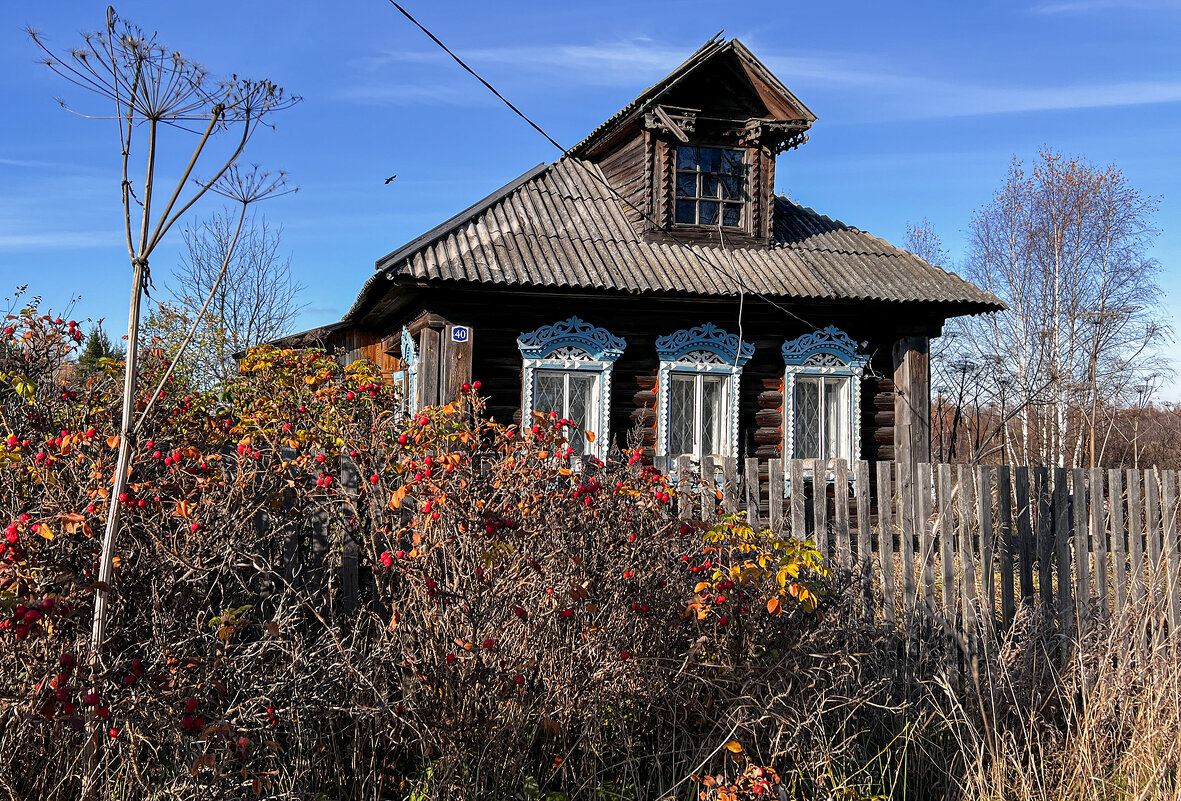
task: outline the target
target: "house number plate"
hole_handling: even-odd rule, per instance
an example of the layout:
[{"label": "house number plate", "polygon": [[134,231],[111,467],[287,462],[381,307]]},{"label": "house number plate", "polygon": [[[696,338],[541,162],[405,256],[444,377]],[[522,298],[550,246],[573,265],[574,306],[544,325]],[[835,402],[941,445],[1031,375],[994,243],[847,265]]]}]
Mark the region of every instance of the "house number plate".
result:
[{"label": "house number plate", "polygon": [[469,342],[472,330],[466,326],[453,326],[451,330],[451,341],[459,343]]}]

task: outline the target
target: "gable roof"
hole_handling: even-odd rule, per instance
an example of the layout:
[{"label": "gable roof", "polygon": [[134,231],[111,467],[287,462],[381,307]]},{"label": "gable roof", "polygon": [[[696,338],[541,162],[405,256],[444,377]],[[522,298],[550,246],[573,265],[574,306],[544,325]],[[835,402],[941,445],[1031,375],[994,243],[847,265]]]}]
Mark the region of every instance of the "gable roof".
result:
[{"label": "gable roof", "polygon": [[781,197],[775,198],[771,246],[735,247],[647,239],[632,227],[620,198],[610,191],[598,164],[567,155],[547,167],[538,166],[445,223],[377,261],[378,273],[369,279],[344,321],[358,321],[386,293],[390,278],[414,279],[431,283],[465,282],[500,286],[570,288],[715,296],[734,296],[754,292],[783,299],[864,300],[950,304],[949,315],[999,310],[1005,305],[992,294],[870,234]]}]

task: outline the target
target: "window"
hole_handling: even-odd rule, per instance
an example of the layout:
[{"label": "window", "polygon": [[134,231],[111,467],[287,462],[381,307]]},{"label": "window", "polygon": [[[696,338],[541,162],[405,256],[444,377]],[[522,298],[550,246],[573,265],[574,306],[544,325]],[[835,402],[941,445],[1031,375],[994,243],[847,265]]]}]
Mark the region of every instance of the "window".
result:
[{"label": "window", "polygon": [[720,222],[724,227],[739,228],[744,225],[744,208],[746,197],[746,171],[743,151],[713,147],[678,146],[676,152],[675,223],[716,227]]},{"label": "window", "polygon": [[533,410],[544,413],[555,412],[559,418],[572,420],[577,428],[564,432],[573,450],[580,455],[594,454],[594,449],[588,449],[589,444],[585,434],[586,430],[594,431],[599,428],[599,421],[591,417],[599,407],[597,395],[600,375],[594,371],[568,371],[543,368],[534,370]]},{"label": "window", "polygon": [[844,377],[801,374],[795,377],[793,398],[794,414],[794,451],[791,458],[851,459],[850,440],[850,406],[848,400],[850,378]]},{"label": "window", "polygon": [[688,455],[697,460],[707,456],[737,456],[738,426],[738,390],[742,368],[753,354],[753,345],[739,341],[738,337],[708,323],[702,326],[678,331],[657,340],[656,344],[660,362],[658,381],[657,454],[672,458]]},{"label": "window", "polygon": [[[576,454],[605,457],[609,438],[611,369],[626,346],[626,341],[575,317],[542,327],[518,337],[517,343],[523,357],[524,375],[522,394],[523,425],[527,425],[532,412],[551,413],[574,422],[577,428],[566,433]],[[585,434],[586,430],[593,433],[593,443]]]},{"label": "window", "polygon": [[860,458],[860,381],[869,357],[858,353],[857,344],[846,334],[832,325],[824,329],[786,342],[782,349],[785,365],[784,431],[786,436],[785,453],[791,458],[832,460],[838,458],[854,461]]}]

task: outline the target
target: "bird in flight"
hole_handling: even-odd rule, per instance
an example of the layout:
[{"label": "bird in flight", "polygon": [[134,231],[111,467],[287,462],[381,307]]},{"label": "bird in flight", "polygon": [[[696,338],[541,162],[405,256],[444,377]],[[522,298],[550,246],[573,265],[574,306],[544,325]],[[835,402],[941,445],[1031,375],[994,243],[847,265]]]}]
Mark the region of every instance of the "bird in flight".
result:
[{"label": "bird in flight", "polygon": [[393,181],[397,176],[396,173],[385,180],[385,184],[387,184],[387,185]]}]

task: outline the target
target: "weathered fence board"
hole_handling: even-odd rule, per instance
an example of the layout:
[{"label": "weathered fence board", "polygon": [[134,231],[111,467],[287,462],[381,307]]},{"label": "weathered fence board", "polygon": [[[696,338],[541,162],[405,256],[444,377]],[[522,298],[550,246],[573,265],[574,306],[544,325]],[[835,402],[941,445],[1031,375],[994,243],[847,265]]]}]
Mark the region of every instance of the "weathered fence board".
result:
[{"label": "weathered fence board", "polygon": [[1001,541],[1001,555],[1000,560],[1002,620],[1006,627],[1013,621],[1016,608],[1015,604],[1014,571],[1015,545],[1012,512],[1011,479],[1011,470],[1009,465],[1002,465],[997,468],[998,525]]},{"label": "weathered fence board", "polygon": [[896,619],[895,610],[895,568],[893,552],[893,536],[894,526],[891,512],[894,502],[892,482],[892,464],[887,462],[878,462],[877,467],[877,492],[879,524],[878,529],[878,536],[883,604],[883,618],[888,623],[894,623]]}]

